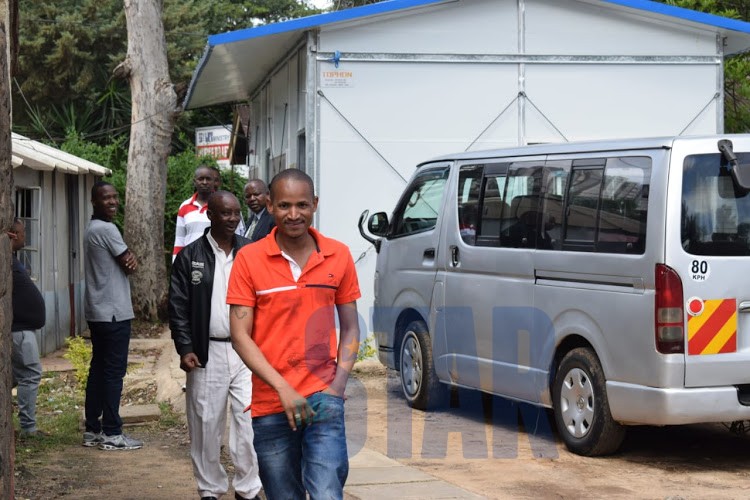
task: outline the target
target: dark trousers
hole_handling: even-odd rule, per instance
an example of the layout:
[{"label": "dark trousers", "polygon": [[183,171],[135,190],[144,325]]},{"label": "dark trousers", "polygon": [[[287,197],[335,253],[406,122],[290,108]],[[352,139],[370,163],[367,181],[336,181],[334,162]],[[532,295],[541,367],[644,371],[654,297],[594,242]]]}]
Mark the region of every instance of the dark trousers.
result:
[{"label": "dark trousers", "polygon": [[131,320],[126,321],[98,322],[89,322],[93,350],[86,390],[85,410],[86,430],[97,433],[102,432],[108,436],[122,434],[122,421],[119,414],[119,409],[124,377],[126,373],[131,326]]}]

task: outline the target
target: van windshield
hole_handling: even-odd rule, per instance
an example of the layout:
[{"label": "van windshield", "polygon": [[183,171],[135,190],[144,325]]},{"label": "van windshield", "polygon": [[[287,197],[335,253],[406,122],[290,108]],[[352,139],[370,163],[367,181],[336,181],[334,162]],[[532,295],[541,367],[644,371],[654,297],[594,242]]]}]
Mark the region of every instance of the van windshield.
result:
[{"label": "van windshield", "polygon": [[[688,253],[696,255],[729,256],[750,256],[750,194],[735,185],[727,166],[722,164],[721,154],[711,154],[693,155],[686,157],[683,168],[681,232],[682,246]],[[737,153],[738,159],[743,163],[750,161],[750,153]]]}]

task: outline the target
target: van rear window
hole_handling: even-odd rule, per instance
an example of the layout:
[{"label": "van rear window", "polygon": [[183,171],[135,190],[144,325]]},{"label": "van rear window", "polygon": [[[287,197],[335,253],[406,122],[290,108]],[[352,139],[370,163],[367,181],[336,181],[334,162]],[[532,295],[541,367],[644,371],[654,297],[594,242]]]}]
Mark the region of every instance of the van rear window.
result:
[{"label": "van rear window", "polygon": [[[693,155],[686,157],[683,168],[681,232],[682,248],[689,253],[696,255],[729,256],[750,256],[750,194],[735,185],[728,169],[722,162],[721,154],[711,154]],[[750,162],[750,153],[736,153],[740,163]]]}]

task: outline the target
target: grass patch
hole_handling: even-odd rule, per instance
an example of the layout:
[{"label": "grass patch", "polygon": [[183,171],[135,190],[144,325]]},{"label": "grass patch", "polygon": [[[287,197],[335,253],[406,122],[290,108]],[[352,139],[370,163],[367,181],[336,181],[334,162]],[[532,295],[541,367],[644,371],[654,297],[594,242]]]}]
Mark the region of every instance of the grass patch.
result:
[{"label": "grass patch", "polygon": [[377,359],[377,350],[374,345],[374,336],[369,336],[360,342],[359,350],[357,356],[357,361],[360,361],[368,359]]},{"label": "grass patch", "polygon": [[159,427],[163,429],[168,429],[180,426],[183,424],[182,420],[179,413],[175,412],[171,404],[167,402],[159,402],[158,404],[160,409],[161,415],[160,419],[158,423]]},{"label": "grass patch", "polygon": [[[83,402],[83,395],[76,390],[73,374],[63,373],[53,373],[45,372],[39,387],[36,412],[37,422],[37,427],[49,435],[43,436],[23,437],[16,434],[16,467],[20,468],[32,461],[37,461],[50,451],[58,450],[70,445],[79,443],[81,436],[79,424]],[[14,415],[14,423],[18,429],[17,411]]]}]

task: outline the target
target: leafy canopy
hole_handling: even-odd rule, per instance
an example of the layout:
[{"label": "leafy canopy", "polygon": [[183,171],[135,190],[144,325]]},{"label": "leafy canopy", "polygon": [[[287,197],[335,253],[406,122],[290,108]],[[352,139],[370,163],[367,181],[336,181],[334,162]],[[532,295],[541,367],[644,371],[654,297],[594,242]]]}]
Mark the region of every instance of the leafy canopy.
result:
[{"label": "leafy canopy", "polygon": [[[19,23],[19,69],[13,91],[15,129],[32,137],[61,143],[70,132],[104,144],[119,136],[129,134],[130,110],[130,91],[127,82],[113,78],[113,71],[125,58],[127,51],[127,31],[122,0],[26,0],[20,4]],[[234,0],[164,0],[163,15],[171,80],[179,91],[184,92],[203,51],[208,35],[319,12],[296,0],[260,0],[251,2]],[[194,128],[193,120],[204,120],[197,125],[205,125],[206,112],[183,114],[177,128]],[[224,121],[228,118],[223,108],[208,114],[221,114]]]}]

